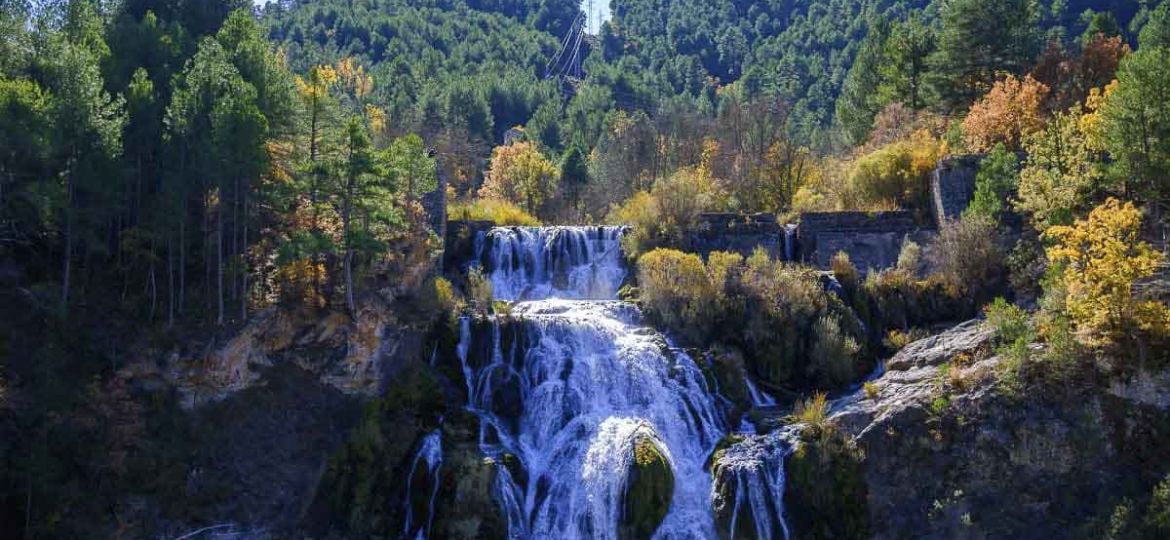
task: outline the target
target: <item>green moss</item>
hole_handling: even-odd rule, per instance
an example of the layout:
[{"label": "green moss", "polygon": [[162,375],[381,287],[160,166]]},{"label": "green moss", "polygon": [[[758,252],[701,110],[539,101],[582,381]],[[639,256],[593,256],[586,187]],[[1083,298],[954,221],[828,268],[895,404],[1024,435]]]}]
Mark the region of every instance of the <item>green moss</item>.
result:
[{"label": "green moss", "polygon": [[787,485],[785,495],[786,513],[789,517],[791,525],[800,538],[827,539],[868,538],[868,522],[867,493],[861,464],[862,456],[860,450],[843,434],[834,428],[804,441],[787,461]]},{"label": "green moss", "polygon": [[330,515],[345,516],[345,521],[335,520],[332,527],[352,536],[393,534],[401,527],[403,516],[397,515],[401,506],[402,488],[409,473],[410,455],[422,436],[437,427],[444,405],[441,387],[427,366],[416,364],[404,369],[382,399],[369,402],[366,406],[362,419],[347,441],[331,459],[314,504],[318,509],[328,509]]},{"label": "green moss", "polygon": [[650,437],[640,437],[634,446],[634,462],[627,479],[627,490],[623,506],[622,520],[619,529],[619,537],[624,540],[630,540],[650,538],[661,524],[669,510],[673,499],[674,487],[674,477],[670,464],[657,445]]}]

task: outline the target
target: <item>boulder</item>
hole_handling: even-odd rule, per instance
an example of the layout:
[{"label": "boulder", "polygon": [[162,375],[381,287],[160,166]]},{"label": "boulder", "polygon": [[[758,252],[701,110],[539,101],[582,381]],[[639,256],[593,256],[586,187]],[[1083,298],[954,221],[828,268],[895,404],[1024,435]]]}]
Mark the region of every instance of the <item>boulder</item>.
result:
[{"label": "boulder", "polygon": [[646,434],[640,434],[634,443],[634,456],[626,481],[626,491],[618,533],[621,540],[638,540],[651,538],[665,518],[671,506],[674,492],[674,477],[670,462],[664,454],[655,438]]}]

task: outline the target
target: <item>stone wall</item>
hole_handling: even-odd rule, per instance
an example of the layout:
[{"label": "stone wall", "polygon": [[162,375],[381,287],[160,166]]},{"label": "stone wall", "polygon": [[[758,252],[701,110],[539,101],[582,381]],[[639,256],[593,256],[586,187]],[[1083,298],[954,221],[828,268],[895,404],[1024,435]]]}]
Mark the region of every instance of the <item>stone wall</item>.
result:
[{"label": "stone wall", "polygon": [[931,209],[937,226],[941,227],[945,221],[958,219],[972,201],[975,193],[976,174],[984,155],[966,155],[964,156],[950,156],[940,161],[931,178]]},{"label": "stone wall", "polygon": [[688,251],[699,253],[705,257],[712,252],[719,251],[735,252],[747,257],[751,255],[757,247],[762,248],[773,258],[786,258],[785,241],[786,227],[780,224],[775,214],[751,214],[713,213],[702,215],[696,232],[692,233],[688,239]]},{"label": "stone wall", "polygon": [[852,212],[812,213],[802,214],[797,236],[797,251],[800,260],[823,269],[828,269],[832,258],[839,252],[846,252],[855,266],[863,272],[873,269],[882,269],[894,266],[906,237],[912,237],[921,244],[932,232],[920,230],[911,212],[897,211],[872,213]]}]

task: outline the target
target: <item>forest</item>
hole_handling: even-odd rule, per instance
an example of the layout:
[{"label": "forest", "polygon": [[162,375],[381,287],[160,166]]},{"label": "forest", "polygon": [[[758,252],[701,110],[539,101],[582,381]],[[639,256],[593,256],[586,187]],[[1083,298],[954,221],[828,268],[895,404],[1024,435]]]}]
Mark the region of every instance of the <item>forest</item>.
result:
[{"label": "forest", "polygon": [[[259,8],[246,0],[0,0],[0,445],[0,528],[16,538],[169,537],[227,522],[275,537],[370,538],[525,537],[566,532],[537,499],[558,488],[552,471],[541,481],[529,448],[451,456],[489,424],[503,447],[523,429],[519,389],[477,400],[475,357],[544,334],[523,325],[562,313],[538,303],[580,286],[577,275],[503,275],[533,264],[605,271],[605,298],[571,297],[627,303],[673,347],[693,358],[725,424],[749,420],[760,438],[799,423],[808,453],[785,453],[796,495],[781,492],[776,525],[800,538],[856,538],[883,533],[857,477],[863,451],[830,416],[825,399],[882,397],[873,371],[922,340],[979,318],[991,331],[986,346],[947,361],[924,405],[936,446],[978,413],[957,406],[982,386],[962,375],[993,356],[996,395],[1018,403],[1043,394],[1068,411],[1079,396],[1104,394],[1170,366],[1170,263],[1170,2],[1151,0],[610,0],[612,19],[587,35],[577,0],[275,0]],[[922,237],[901,235],[890,267],[865,267],[843,250],[823,265],[755,251],[695,249],[717,215],[797,229],[806,215],[902,215]],[[1127,419],[1142,439],[1110,442],[1141,465],[1073,515],[1079,537],[1158,538],[1170,533],[1170,471],[1163,464],[1164,387]],[[635,464],[614,539],[681,531],[653,467],[664,459],[675,504],[687,504],[684,458],[659,417],[627,432]],[[531,530],[477,506],[465,514],[492,513],[471,533],[457,515],[437,516],[435,500],[478,501],[447,480],[421,501],[415,484],[427,434],[442,432],[443,460],[468,479],[515,477]],[[314,443],[280,443],[295,458],[277,469],[237,438],[279,431],[277,412],[301,392],[315,401],[283,417]],[[937,217],[938,170],[972,158],[972,199],[954,219]],[[751,437],[722,427],[700,429],[699,474],[719,483],[719,462]],[[248,453],[254,478],[301,497],[259,510],[262,489],[221,464]],[[723,539],[766,524],[716,512],[711,519]],[[932,532],[953,538],[963,512],[934,508]],[[568,237],[584,225],[614,232],[620,255],[593,253],[611,239]],[[1013,537],[1027,526],[1014,523],[980,528],[985,537]],[[475,245],[474,260],[459,260],[454,247]],[[517,231],[566,236],[520,240]],[[429,507],[426,530],[414,514]],[[527,297],[544,285],[549,298]],[[482,386],[504,385],[489,373]]]}]

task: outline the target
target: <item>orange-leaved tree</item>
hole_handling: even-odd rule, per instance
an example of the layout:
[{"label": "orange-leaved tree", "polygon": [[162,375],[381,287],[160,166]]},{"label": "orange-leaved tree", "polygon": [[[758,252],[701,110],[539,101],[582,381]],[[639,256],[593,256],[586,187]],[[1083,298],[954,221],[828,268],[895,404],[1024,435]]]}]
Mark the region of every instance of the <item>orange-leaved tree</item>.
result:
[{"label": "orange-leaved tree", "polygon": [[1040,130],[1044,125],[1043,107],[1050,88],[1028,75],[1022,81],[1011,74],[996,82],[989,92],[972,106],[962,125],[970,150],[977,152],[986,152],[999,143],[1003,143],[1010,149],[1018,149],[1025,135]]}]

